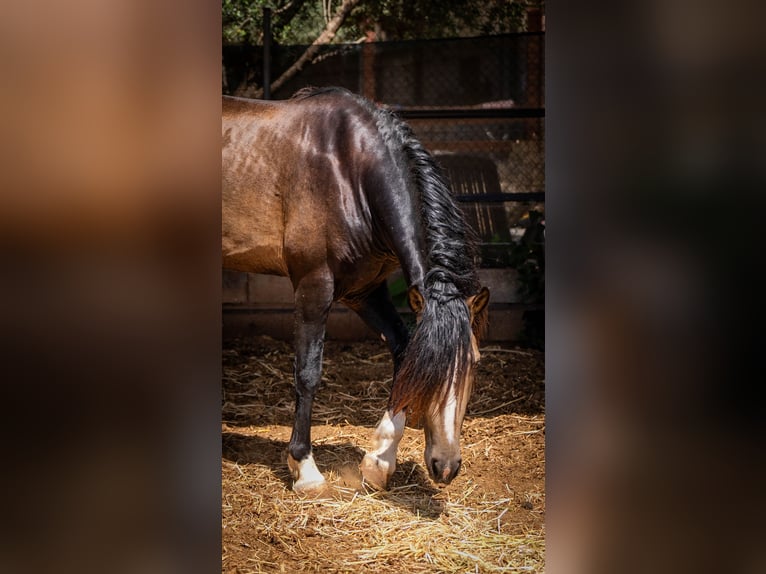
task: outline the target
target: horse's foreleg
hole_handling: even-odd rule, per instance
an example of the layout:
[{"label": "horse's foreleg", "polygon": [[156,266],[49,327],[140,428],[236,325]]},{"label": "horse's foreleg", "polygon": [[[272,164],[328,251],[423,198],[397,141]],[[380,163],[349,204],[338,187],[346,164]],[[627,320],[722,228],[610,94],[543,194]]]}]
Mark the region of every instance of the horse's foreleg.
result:
[{"label": "horse's foreleg", "polygon": [[394,370],[397,371],[409,339],[409,332],[393,304],[386,283],[382,283],[363,300],[353,307],[362,320],[385,341],[391,353],[394,363]]},{"label": "horse's foreleg", "polygon": [[365,455],[360,466],[361,473],[365,481],[375,488],[385,489],[396,468],[396,453],[405,428],[406,414],[402,410],[394,416],[389,409],[385,414],[375,430],[374,439],[374,449]]},{"label": "horse's foreleg", "polygon": [[[360,469],[365,482],[376,488],[386,488],[389,480],[396,468],[396,452],[404,431],[406,416],[404,412],[400,412],[395,416],[387,410],[375,431],[373,450],[367,453],[361,462]],[[370,294],[356,310],[362,319],[385,340],[393,357],[395,377],[409,337],[408,331],[392,302],[386,285],[384,282]]]},{"label": "horse's foreleg", "polygon": [[296,311],[295,340],[295,365],[294,372],[296,395],[295,418],[288,450],[288,466],[294,478],[293,489],[298,492],[320,489],[325,483],[325,479],[316,467],[311,448],[311,415],[314,397],[321,379],[322,360],[326,319],[332,300],[332,285],[322,278],[309,278],[300,281],[295,291]]}]

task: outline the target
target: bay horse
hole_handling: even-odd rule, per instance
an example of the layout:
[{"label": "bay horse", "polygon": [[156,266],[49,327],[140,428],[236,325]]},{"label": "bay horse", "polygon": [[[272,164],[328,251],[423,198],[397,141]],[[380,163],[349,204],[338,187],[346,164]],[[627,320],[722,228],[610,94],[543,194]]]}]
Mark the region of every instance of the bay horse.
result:
[{"label": "bay horse", "polygon": [[[396,465],[396,452],[408,417],[423,424],[426,442],[424,463],[433,482],[449,484],[461,466],[459,435],[479,356],[478,341],[486,324],[489,291],[478,283],[476,238],[452,197],[442,170],[401,119],[367,100],[341,88],[308,88],[281,102],[222,97],[222,252],[225,269],[288,276],[293,286],[295,306],[294,352],[295,416],[287,457],[296,492],[320,489],[325,482],[313,459],[310,434],[312,403],[320,382],[326,318],[334,301],[347,305],[386,342],[393,359],[394,379],[388,405],[374,433],[375,449],[366,453],[359,467],[366,484],[385,489]],[[385,280],[400,265],[408,287],[408,301],[418,320],[411,335],[394,307]]]}]

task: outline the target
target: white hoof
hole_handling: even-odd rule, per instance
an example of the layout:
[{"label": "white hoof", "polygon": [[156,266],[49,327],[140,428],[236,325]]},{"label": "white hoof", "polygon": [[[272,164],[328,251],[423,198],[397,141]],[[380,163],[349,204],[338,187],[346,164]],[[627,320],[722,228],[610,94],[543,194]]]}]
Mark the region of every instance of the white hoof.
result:
[{"label": "white hoof", "polygon": [[299,480],[294,482],[293,487],[293,491],[300,494],[309,493],[313,493],[318,491],[322,491],[326,486],[326,481],[322,476],[320,480]]},{"label": "white hoof", "polygon": [[300,462],[296,461],[292,456],[288,454],[288,466],[294,479],[293,490],[298,493],[303,493],[320,490],[326,486],[326,482],[324,478],[317,468],[312,454],[310,454]]},{"label": "white hoof", "polygon": [[388,482],[395,469],[387,462],[372,454],[367,453],[360,464],[360,469],[364,482],[369,485],[374,489],[383,490],[387,489]]},{"label": "white hoof", "polygon": [[390,411],[386,411],[383,416],[375,432],[375,449],[365,455],[360,465],[360,470],[365,482],[374,488],[383,490],[387,488],[388,482],[395,471],[396,465],[396,452],[404,431],[406,416],[405,412],[401,411],[396,415],[392,417]]}]

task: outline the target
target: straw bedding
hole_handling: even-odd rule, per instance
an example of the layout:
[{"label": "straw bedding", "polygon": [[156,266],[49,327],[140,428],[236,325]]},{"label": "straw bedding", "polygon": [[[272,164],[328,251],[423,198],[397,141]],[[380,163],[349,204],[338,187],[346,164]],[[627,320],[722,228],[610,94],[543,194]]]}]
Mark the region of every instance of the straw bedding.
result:
[{"label": "straw bedding", "polygon": [[423,467],[423,431],[408,427],[399,447],[397,469],[386,492],[367,491],[361,483],[357,468],[385,406],[391,382],[391,362],[384,345],[371,341],[354,343],[326,342],[323,384],[315,403],[312,432],[315,458],[329,485],[323,493],[308,498],[293,493],[284,455],[291,431],[293,404],[291,345],[264,337],[227,342],[224,347],[222,437],[222,572],[271,572],[544,572],[544,386],[543,355],[538,352],[493,346],[482,348],[482,359],[461,436],[463,464],[460,475],[447,488],[434,486]]}]

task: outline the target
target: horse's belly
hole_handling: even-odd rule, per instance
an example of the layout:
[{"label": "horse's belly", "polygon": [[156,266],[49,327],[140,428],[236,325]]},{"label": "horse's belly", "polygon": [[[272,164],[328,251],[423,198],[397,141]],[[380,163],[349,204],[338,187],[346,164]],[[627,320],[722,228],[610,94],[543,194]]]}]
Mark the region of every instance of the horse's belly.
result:
[{"label": "horse's belly", "polygon": [[271,244],[273,245],[262,244],[246,247],[227,246],[225,239],[222,246],[222,262],[224,268],[239,271],[254,273],[260,273],[287,276],[287,269],[283,257],[283,250],[281,245]]}]

